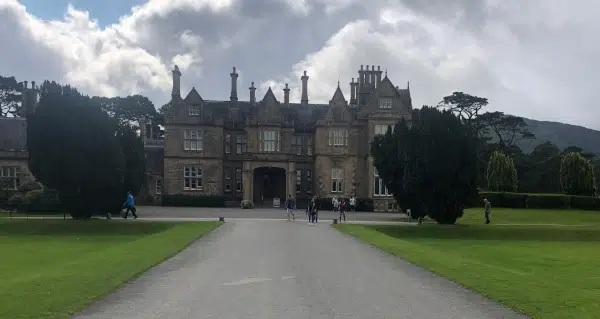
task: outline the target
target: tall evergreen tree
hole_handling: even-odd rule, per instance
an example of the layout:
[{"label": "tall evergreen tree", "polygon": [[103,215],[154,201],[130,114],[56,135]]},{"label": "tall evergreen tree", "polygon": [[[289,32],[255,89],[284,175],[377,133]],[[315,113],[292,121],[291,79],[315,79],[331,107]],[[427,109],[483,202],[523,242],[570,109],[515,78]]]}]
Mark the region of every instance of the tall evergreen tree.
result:
[{"label": "tall evergreen tree", "polygon": [[99,108],[93,106],[89,98],[82,95],[74,88],[47,81],[42,85],[40,102],[35,114],[29,120],[27,131],[30,170],[39,182],[50,188],[57,190],[61,202],[68,213],[79,219],[89,218],[93,213],[113,212],[119,209],[124,195],[115,194],[124,180],[124,159],[119,141],[115,135],[114,127],[106,114]]},{"label": "tall evergreen tree", "polygon": [[453,224],[462,214],[462,209],[476,192],[477,156],[474,137],[471,130],[456,116],[450,110],[440,111],[434,108],[424,107],[419,110],[413,110],[411,125],[403,121],[396,125],[394,131],[388,131],[385,135],[376,137],[372,143],[371,150],[375,166],[386,185],[403,208],[410,208],[416,216],[427,215],[441,224]]}]

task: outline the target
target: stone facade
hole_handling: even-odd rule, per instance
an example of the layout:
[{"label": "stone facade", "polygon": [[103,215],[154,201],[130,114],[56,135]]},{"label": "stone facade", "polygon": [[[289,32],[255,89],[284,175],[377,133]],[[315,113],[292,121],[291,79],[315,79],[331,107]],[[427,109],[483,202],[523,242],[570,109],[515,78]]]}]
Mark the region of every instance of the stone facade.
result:
[{"label": "stone facade", "polygon": [[162,154],[163,171],[158,167],[149,170],[150,182],[148,193],[158,199],[163,194],[224,195],[233,203],[246,199],[256,202],[278,197],[283,201],[288,194],[300,201],[315,196],[326,197],[355,195],[360,198],[373,198],[377,210],[392,210],[395,205],[394,199],[379,186],[369,153],[370,143],[375,135],[384,132],[387,127],[404,118],[410,121],[412,106],[409,88],[401,89],[393,85],[387,75],[383,77],[380,68],[360,66],[358,81],[352,80],[350,101],[346,100],[339,85],[328,104],[311,104],[308,100],[308,76],[305,71],[302,77],[302,94],[300,103],[289,102],[289,89],[286,84],[283,101],[278,101],[270,87],[260,102],[256,98],[256,89],[253,82],[250,87],[250,101],[239,101],[237,95],[237,73],[234,67],[231,75],[231,93],[229,101],[205,100],[194,87],[184,98],[180,93],[181,73],[176,66],[173,72],[173,87],[170,107],[165,117],[165,141],[152,140],[146,122],[140,123],[147,151],[152,153],[153,163],[159,162]]},{"label": "stone facade", "polygon": [[[27,122],[25,117],[19,117],[15,118],[0,118],[0,190],[16,191],[22,185],[26,184],[35,180],[28,168],[27,135]],[[28,115],[33,113],[37,105],[38,97],[38,90],[34,81],[29,88],[26,80],[23,84],[22,95],[22,105],[23,115]]]}]

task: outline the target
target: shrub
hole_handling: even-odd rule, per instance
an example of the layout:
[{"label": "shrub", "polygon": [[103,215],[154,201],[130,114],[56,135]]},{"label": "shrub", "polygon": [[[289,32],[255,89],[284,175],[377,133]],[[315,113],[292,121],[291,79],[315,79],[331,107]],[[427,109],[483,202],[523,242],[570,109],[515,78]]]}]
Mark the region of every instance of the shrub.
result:
[{"label": "shrub", "polygon": [[41,183],[35,181],[31,181],[23,184],[20,186],[18,191],[21,193],[27,193],[34,190],[42,190],[43,188]]},{"label": "shrub", "polygon": [[526,197],[527,208],[548,209],[557,209],[570,208],[570,196],[559,194],[527,194]]},{"label": "shrub", "polygon": [[489,189],[497,191],[513,192],[517,190],[517,185],[518,179],[513,159],[512,159],[499,151],[495,151],[489,159],[486,175]]},{"label": "shrub", "polygon": [[50,213],[60,212],[60,202],[57,195],[55,191],[38,189],[27,192],[24,197],[23,195],[21,206],[21,210],[26,212],[33,213],[39,212]]},{"label": "shrub", "polygon": [[518,208],[527,208],[526,203],[527,195],[519,193],[497,192],[481,192],[478,200],[475,204],[475,206],[479,206],[483,205],[483,199],[486,198],[490,201],[493,207]]},{"label": "shrub", "polygon": [[[356,198],[356,211],[373,212],[374,208],[373,199],[367,198]],[[326,198],[317,198],[317,206],[319,210],[333,210],[332,199],[328,197]],[[338,200],[344,199],[347,204],[347,209],[349,209],[349,198],[339,197],[338,196]]]},{"label": "shrub", "polygon": [[242,200],[241,203],[241,208],[244,209],[253,209],[254,207],[254,205],[252,201],[248,200]]},{"label": "shrub", "polygon": [[205,195],[207,196],[199,196],[179,194],[166,194],[162,196],[162,206],[185,207],[225,207],[225,197],[221,196]]},{"label": "shrub", "polygon": [[9,198],[7,207],[9,210],[13,210],[17,211],[21,210],[21,208],[23,200],[23,195],[19,194],[15,194]]},{"label": "shrub", "polygon": [[572,209],[593,210],[600,210],[600,198],[596,197],[580,196],[571,196],[570,199],[570,206]]}]

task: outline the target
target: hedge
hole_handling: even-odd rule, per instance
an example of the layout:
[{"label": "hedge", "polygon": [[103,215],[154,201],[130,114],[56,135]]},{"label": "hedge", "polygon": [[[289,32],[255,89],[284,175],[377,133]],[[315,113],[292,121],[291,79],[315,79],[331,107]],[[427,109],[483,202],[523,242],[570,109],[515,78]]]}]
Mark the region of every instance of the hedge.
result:
[{"label": "hedge", "polygon": [[205,195],[199,196],[179,194],[164,194],[162,197],[162,206],[181,207],[225,207],[225,202],[226,198],[223,196],[209,196],[211,195],[203,196]]},{"label": "hedge", "polygon": [[[61,206],[56,192],[48,189],[46,190],[36,189],[27,192],[20,200],[21,202],[17,210],[30,213],[57,213],[61,212]],[[18,205],[18,203],[14,202],[13,205]]]},{"label": "hedge", "polygon": [[600,210],[600,197],[575,196],[560,194],[542,194],[520,193],[498,192],[480,192],[479,197],[472,206],[480,207],[483,206],[483,199],[486,198],[491,202],[492,207],[511,208],[526,208],[549,209],[565,209]]},{"label": "hedge", "polygon": [[[374,208],[373,199],[367,198],[356,198],[356,211],[373,212]],[[321,210],[333,210],[332,198],[317,198],[317,207]],[[349,209],[349,198],[344,198],[345,202],[348,204],[347,209]],[[340,199],[342,198],[338,198],[338,200]]]}]

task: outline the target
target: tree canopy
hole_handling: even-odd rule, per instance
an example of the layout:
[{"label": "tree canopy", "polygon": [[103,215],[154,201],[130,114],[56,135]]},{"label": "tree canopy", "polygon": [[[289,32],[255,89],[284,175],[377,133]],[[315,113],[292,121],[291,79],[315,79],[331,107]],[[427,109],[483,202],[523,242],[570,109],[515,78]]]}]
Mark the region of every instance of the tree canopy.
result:
[{"label": "tree canopy", "polygon": [[452,225],[462,214],[462,209],[476,192],[476,166],[477,156],[473,137],[469,129],[449,110],[442,111],[424,106],[421,110],[413,110],[411,125],[404,121],[397,124],[393,132],[389,130],[384,136],[376,136],[371,146],[371,153],[376,168],[389,190],[391,190],[399,204],[404,208],[410,208],[416,217],[426,214],[439,223]]},{"label": "tree canopy", "polygon": [[39,105],[34,115],[30,118],[27,130],[30,169],[37,180],[46,186],[57,191],[63,207],[75,218],[88,218],[95,213],[113,213],[119,210],[124,199],[126,189],[138,192],[144,177],[144,161],[143,146],[133,127],[115,117],[111,118],[98,104],[95,100],[81,94],[74,88],[47,81],[40,87],[41,95]]},{"label": "tree canopy", "polygon": [[517,173],[513,160],[509,157],[499,151],[495,151],[492,155],[489,161],[487,171],[488,188],[493,191],[516,192],[518,180]]},{"label": "tree canopy", "polygon": [[576,195],[591,196],[595,195],[595,177],[594,168],[591,162],[583,157],[580,153],[574,152],[569,152],[562,156],[560,168],[560,177],[561,185],[565,193],[571,195]]},{"label": "tree canopy", "polygon": [[0,117],[6,117],[10,116],[15,117],[20,115],[21,111],[21,99],[22,83],[18,83],[15,77],[4,77],[0,75]]}]

